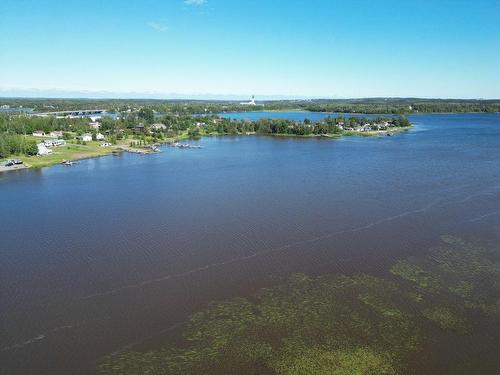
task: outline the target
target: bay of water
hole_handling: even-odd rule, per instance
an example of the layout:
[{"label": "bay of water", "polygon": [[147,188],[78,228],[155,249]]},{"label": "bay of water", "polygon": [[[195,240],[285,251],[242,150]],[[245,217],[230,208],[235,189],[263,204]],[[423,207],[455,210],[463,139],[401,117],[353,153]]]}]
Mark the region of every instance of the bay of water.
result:
[{"label": "bay of water", "polygon": [[[261,136],[209,137],[194,142],[204,147],[194,150],[166,148],[158,155],[125,154],[82,161],[72,167],[62,166],[0,174],[0,361],[2,374],[92,374],[101,356],[121,350],[159,345],[168,342],[169,331],[211,302],[248,294],[264,286],[273,285],[295,271],[316,275],[328,273],[384,273],[394,260],[426,250],[444,233],[498,242],[500,234],[500,114],[441,114],[411,116],[415,128],[390,138],[347,137],[337,140],[313,138],[277,138]],[[227,114],[234,118],[280,117],[317,120],[327,114],[273,113]],[[486,344],[480,350],[495,350]]]}]

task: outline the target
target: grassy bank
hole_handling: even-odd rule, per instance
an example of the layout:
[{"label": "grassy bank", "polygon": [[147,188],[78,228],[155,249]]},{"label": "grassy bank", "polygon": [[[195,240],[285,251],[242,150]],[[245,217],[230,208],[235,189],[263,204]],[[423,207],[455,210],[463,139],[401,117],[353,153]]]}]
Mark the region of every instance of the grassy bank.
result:
[{"label": "grassy bank", "polygon": [[98,142],[90,142],[85,145],[71,144],[67,144],[66,146],[53,148],[53,153],[49,155],[25,157],[20,157],[24,162],[30,164],[32,168],[39,168],[61,163],[63,160],[76,160],[95,157],[108,155],[112,153],[112,151],[117,149],[117,147],[101,147]]},{"label": "grassy bank", "polygon": [[[119,140],[117,143],[108,147],[101,147],[102,142],[94,141],[83,144],[72,143],[68,143],[64,146],[51,148],[54,152],[49,155],[36,156],[18,155],[12,155],[4,159],[0,159],[0,164],[10,159],[18,159],[23,161],[25,167],[32,168],[40,168],[60,164],[65,160],[79,160],[103,156],[108,156],[114,152],[131,151],[143,151],[147,149],[139,146],[133,147],[130,146],[131,142],[139,143],[139,139],[133,138],[127,139]],[[189,137],[186,130],[174,138],[167,138],[161,141],[161,143],[171,142],[188,139]],[[0,168],[0,172],[20,169],[20,166],[12,167]],[[26,136],[27,139],[32,139],[41,142],[45,139],[50,138],[38,138],[30,136]]]}]

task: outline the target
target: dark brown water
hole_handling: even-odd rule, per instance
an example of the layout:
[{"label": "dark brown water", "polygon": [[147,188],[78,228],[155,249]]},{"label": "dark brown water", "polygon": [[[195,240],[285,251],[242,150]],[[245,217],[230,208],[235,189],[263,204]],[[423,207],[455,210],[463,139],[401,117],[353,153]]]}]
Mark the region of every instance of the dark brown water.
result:
[{"label": "dark brown water", "polygon": [[[412,118],[416,128],[407,133],[383,138],[346,138],[339,140],[255,137],[202,138],[200,150],[166,149],[160,154],[150,156],[126,155],[87,160],[71,168],[62,166],[0,175],[0,329],[0,365],[4,374],[92,374],[99,357],[119,350],[163,343],[169,332],[190,315],[213,301],[251,293],[264,286],[278,282],[291,273],[384,273],[395,259],[424,251],[446,233],[498,242],[500,231],[500,114],[466,114],[458,115],[423,115]],[[467,355],[491,351],[492,341],[484,338],[482,347],[466,350]],[[452,367],[430,361],[426,371],[445,371]],[[304,114],[290,113],[285,116],[296,118]]]}]

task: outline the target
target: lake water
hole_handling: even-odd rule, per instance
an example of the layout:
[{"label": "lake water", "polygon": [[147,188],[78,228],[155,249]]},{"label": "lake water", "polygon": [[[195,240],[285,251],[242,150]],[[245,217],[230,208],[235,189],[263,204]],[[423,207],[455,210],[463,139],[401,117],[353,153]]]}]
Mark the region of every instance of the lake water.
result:
[{"label": "lake water", "polygon": [[[446,233],[498,243],[500,235],[500,114],[413,115],[414,129],[390,138],[347,137],[337,140],[311,138],[235,137],[207,137],[196,142],[204,147],[193,151],[165,147],[162,153],[148,156],[131,154],[85,160],[72,167],[62,166],[0,174],[0,328],[0,374],[92,374],[100,357],[119,350],[154,346],[168,341],[170,331],[208,303],[254,292],[264,286],[274,285],[294,271],[315,275],[330,273],[384,273],[393,260],[423,252]],[[268,116],[316,120],[326,114],[295,113],[230,114],[238,119]],[[486,361],[495,349],[496,336],[479,344]],[[442,365],[429,359],[429,367],[437,373]]]},{"label": "lake water", "polygon": [[227,113],[218,114],[223,117],[242,120],[250,120],[254,121],[262,118],[275,119],[288,118],[286,119],[297,121],[303,121],[304,119],[308,119],[314,122],[322,120],[328,117],[335,117],[341,115],[348,117],[357,117],[372,118],[394,116],[394,115],[354,114],[355,113],[345,114],[340,113],[318,112],[296,111],[292,112],[266,111],[260,112],[249,112]]}]

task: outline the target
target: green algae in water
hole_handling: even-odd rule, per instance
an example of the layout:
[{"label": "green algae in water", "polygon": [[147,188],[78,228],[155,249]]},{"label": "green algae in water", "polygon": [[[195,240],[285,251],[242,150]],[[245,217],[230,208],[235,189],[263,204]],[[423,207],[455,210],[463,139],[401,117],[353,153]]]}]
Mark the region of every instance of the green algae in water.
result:
[{"label": "green algae in water", "polygon": [[414,258],[399,261],[392,267],[391,272],[395,275],[413,283],[419,291],[427,293],[427,297],[432,296],[441,298],[450,302],[452,301],[470,309],[479,310],[489,315],[500,315],[500,263],[496,260],[493,252],[479,245],[467,242],[453,236],[442,236],[444,245],[431,249],[427,255],[419,259]]},{"label": "green algae in water", "polygon": [[448,329],[456,331],[462,333],[466,333],[466,323],[465,319],[454,312],[450,308],[444,307],[432,307],[434,308],[424,309],[422,313],[425,317],[439,325],[443,329]]},{"label": "green algae in water", "polygon": [[193,315],[183,337],[190,347],[184,351],[174,349],[144,353],[124,353],[107,359],[100,367],[104,374],[146,374],[201,373],[216,374],[255,373],[290,374],[312,373],[305,370],[310,364],[319,375],[325,367],[337,366],[339,374],[347,373],[348,369],[358,369],[356,374],[372,373],[391,374],[404,367],[403,363],[409,354],[419,349],[420,341],[418,331],[412,317],[395,306],[393,299],[403,297],[396,284],[378,278],[367,276],[311,279],[303,275],[294,275],[286,284],[272,288],[264,289],[250,300],[241,298],[215,305],[203,312]]},{"label": "green algae in water", "polygon": [[421,325],[423,321],[432,322],[435,328],[459,335],[468,334],[473,327],[467,319],[467,309],[492,316],[500,312],[499,287],[499,265],[491,253],[478,246],[453,237],[443,237],[442,245],[422,256],[397,261],[390,270],[394,280],[379,278],[368,275],[311,278],[301,274],[294,275],[284,284],[262,290],[250,298],[237,298],[213,306],[192,316],[184,332],[182,348],[170,348],[146,352],[127,352],[105,358],[100,367],[103,374],[139,375],[180,374],[281,374],[285,375],[312,374],[400,374],[409,372],[410,358],[420,351],[425,340]]},{"label": "green algae in water", "polygon": [[358,348],[351,350],[325,351],[320,349],[307,349],[295,357],[289,357],[279,363],[275,366],[277,374],[296,375],[322,375],[326,374],[345,375],[361,375],[368,374],[395,375],[399,372],[392,366],[392,359],[388,356],[382,353],[378,353],[366,348]]},{"label": "green algae in water", "polygon": [[391,271],[392,273],[416,284],[423,290],[438,291],[441,287],[438,280],[429,272],[423,269],[420,265],[413,261],[407,260],[400,260],[392,267]]}]

